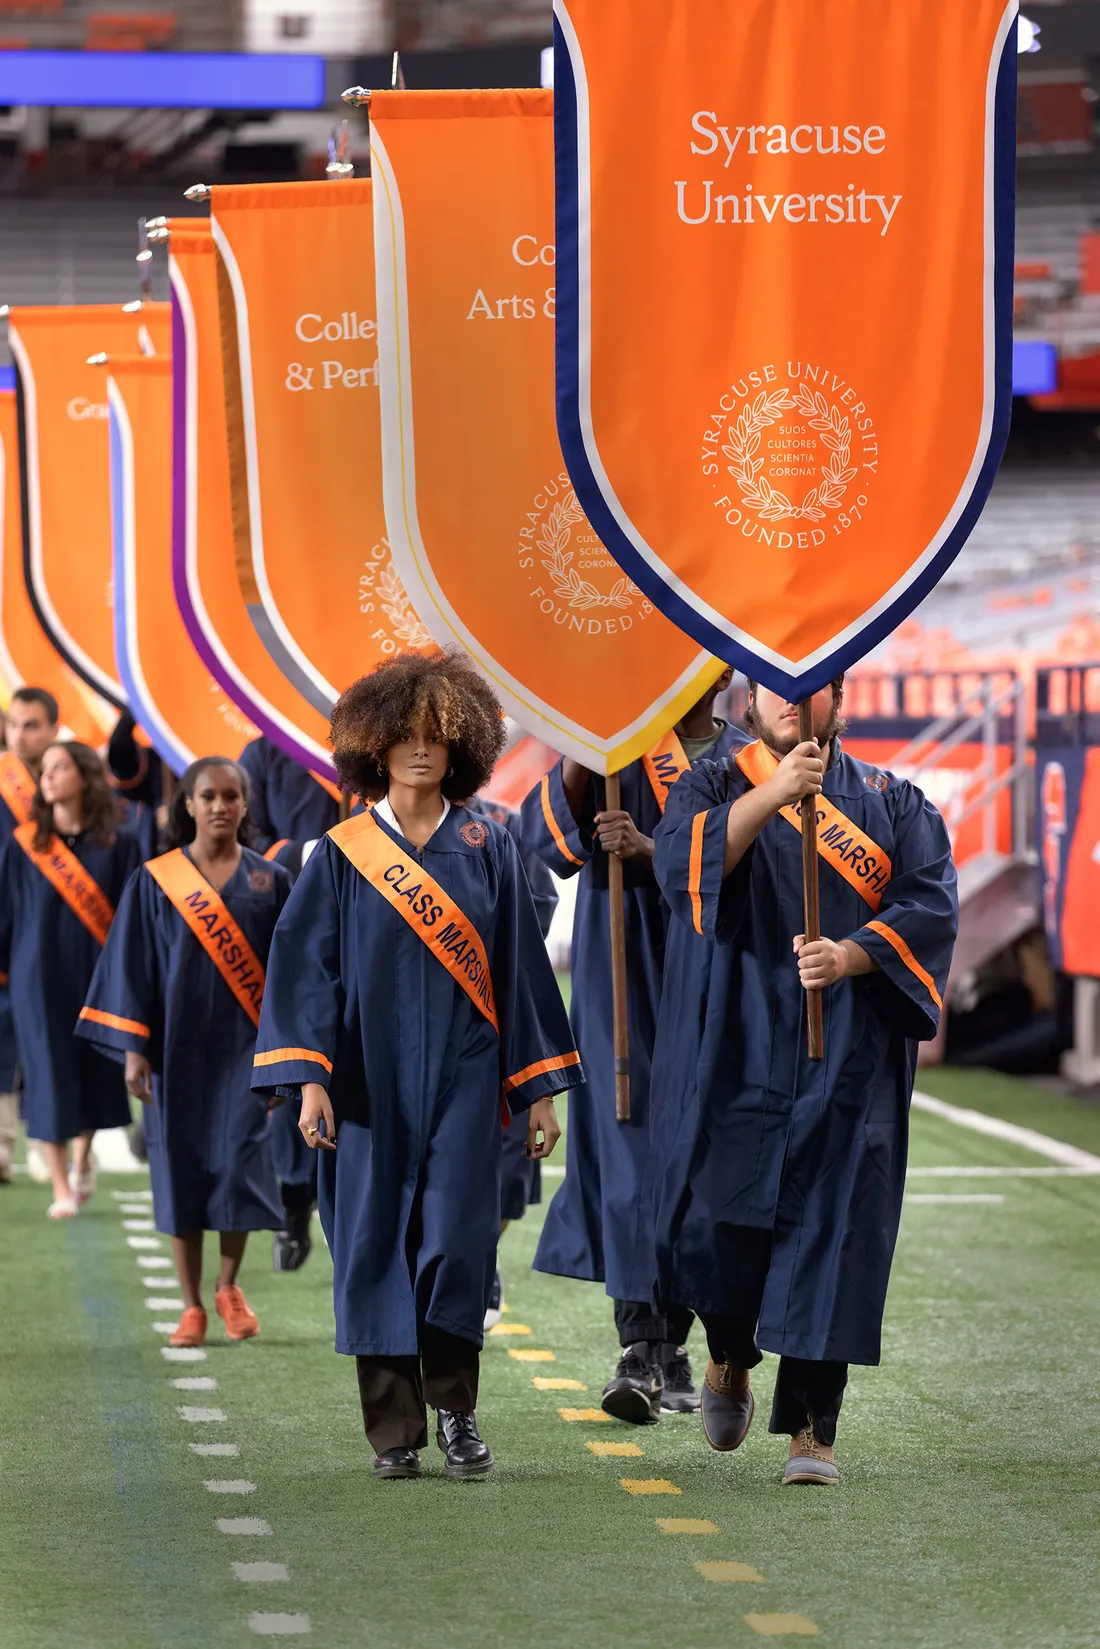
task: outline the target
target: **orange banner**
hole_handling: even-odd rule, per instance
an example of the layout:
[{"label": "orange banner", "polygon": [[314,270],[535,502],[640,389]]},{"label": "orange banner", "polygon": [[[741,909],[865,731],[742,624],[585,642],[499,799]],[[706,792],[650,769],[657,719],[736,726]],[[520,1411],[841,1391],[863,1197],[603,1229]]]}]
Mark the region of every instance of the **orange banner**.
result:
[{"label": "orange banner", "polygon": [[396,652],[431,644],[397,574],[386,536],[382,501],[371,183],[367,180],[214,188],[212,202],[213,233],[224,267],[221,297],[238,574],[252,622],[283,673],[324,717],[344,687]]},{"label": "orange banner", "polygon": [[375,93],[371,106],[386,521],[394,554],[414,602],[439,641],[456,640],[479,662],[517,722],[596,771],[614,771],[641,754],[701,696],[722,666],[666,621],[611,560],[586,519],[564,470],[554,419],[554,275],[552,94],[536,91]]},{"label": "orange banner", "polygon": [[247,1017],[258,1028],[265,983],[265,970],[222,898],[180,848],[145,863],[145,868],[161,888],[215,966]]},{"label": "orange banner", "polygon": [[101,946],[105,943],[114,915],[114,907],[73,851],[55,835],[51,835],[46,849],[40,852],[33,845],[37,827],[32,821],[18,826],[13,833],[14,839],[41,873]]},{"label": "orange banner", "polygon": [[499,1031],[492,981],[483,941],[474,926],[458,906],[421,865],[397,845],[369,811],[344,821],[329,832],[331,839],[352,864],[398,912],[494,1028]]},{"label": "orange banner", "polygon": [[[87,364],[92,354],[165,353],[169,346],[169,305],[148,303],[140,312],[125,312],[119,305],[74,305],[40,308],[16,306],[10,310],[9,339],[18,372],[23,401],[27,507],[26,538],[26,586],[42,627],[70,667],[95,691],[121,706],[125,698],[114,655],[108,419],[103,372]],[[67,703],[72,693],[59,696]]]},{"label": "orange banner", "polygon": [[889,634],[943,574],[975,526],[999,466],[1011,414],[1017,0],[915,0],[870,6],[842,0],[555,0],[558,248],[558,422],[576,494],[625,574],[696,640],[792,700],[807,697]]},{"label": "orange banner", "polygon": [[176,605],[171,566],[172,450],[171,359],[166,355],[110,359],[106,383],[110,417],[110,460],[114,557],[116,656],[130,706],[164,761],[177,773],[201,755],[222,754],[235,758],[258,731],[211,676],[193,646]]},{"label": "orange banner", "polygon": [[117,720],[117,709],[92,689],[67,665],[42,628],[29,599],[24,578],[23,520],[21,507],[17,415],[13,369],[0,369],[11,374],[11,386],[0,380],[0,674],[3,678],[3,704],[21,686],[41,686],[51,692],[59,702],[62,725],[77,739],[94,747],[106,741]]},{"label": "orange banner", "polygon": [[249,614],[236,568],[218,284],[218,258],[209,222],[185,219],[169,222],[171,280],[173,299],[173,570],[178,605],[192,642],[214,677],[251,720],[299,761],[332,780],[333,774],[327,740],[329,719],[286,678],[265,646]]}]

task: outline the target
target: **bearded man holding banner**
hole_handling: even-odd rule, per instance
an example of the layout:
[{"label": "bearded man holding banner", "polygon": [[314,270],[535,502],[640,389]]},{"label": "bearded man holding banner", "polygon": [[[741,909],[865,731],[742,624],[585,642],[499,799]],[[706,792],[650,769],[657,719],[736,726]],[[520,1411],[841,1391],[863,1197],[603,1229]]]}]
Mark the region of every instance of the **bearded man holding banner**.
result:
[{"label": "bearded man holding banner", "polygon": [[[652,1147],[656,1183],[658,1296],[691,1305],[705,1325],[710,1353],[701,1416],[710,1447],[729,1452],[742,1444],[754,1414],[749,1378],[764,1349],[781,1355],[770,1428],[792,1437],[784,1482],[836,1484],[834,1441],[849,1363],[879,1363],[881,1323],[905,1180],[908,1118],[920,1042],[936,1035],[958,923],[956,875],[944,820],[915,786],[845,755],[839,740],[843,677],[813,696],[814,740],[800,743],[797,707],[753,682],[746,723],[759,737],[725,762],[705,762],[678,781],[655,833],[655,876],[673,912],[654,1059]],[[816,795],[822,939],[808,944],[803,938],[801,797]],[[811,1063],[806,1052],[805,992],[823,992],[825,1060]]]},{"label": "bearded man holding banner", "polygon": [[[534,1262],[536,1270],[606,1284],[623,1353],[603,1396],[603,1408],[617,1418],[642,1425],[659,1421],[661,1410],[695,1410],[699,1404],[684,1343],[693,1321],[692,1312],[672,1303],[659,1312],[649,1303],[652,1275],[651,1185],[646,1176],[649,1123],[650,1065],[661,992],[668,913],[653,871],[653,839],[670,789],[695,760],[723,760],[745,736],[713,715],[715,699],[731,684],[728,668],[659,746],[621,772],[622,811],[605,810],[602,782],[573,760],[564,757],[523,802],[524,839],[559,877],[579,876],[572,945],[572,1025],[585,1066],[586,1088],[571,1105],[566,1182],[550,1204]],[[623,858],[631,1089],[631,1121],[616,1122],[611,972],[608,854]]]}]

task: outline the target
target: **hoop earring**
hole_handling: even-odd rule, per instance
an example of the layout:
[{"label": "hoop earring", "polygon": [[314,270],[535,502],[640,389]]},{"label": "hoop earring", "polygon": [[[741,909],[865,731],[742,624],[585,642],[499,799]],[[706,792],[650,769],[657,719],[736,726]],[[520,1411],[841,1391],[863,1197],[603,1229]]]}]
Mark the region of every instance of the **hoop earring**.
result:
[{"label": "hoop earring", "polygon": [[445,777],[449,778],[453,776],[454,772],[453,766],[448,766]]},{"label": "hoop earring", "polygon": [[384,774],[388,772],[388,763],[383,759],[379,764],[380,772]]}]

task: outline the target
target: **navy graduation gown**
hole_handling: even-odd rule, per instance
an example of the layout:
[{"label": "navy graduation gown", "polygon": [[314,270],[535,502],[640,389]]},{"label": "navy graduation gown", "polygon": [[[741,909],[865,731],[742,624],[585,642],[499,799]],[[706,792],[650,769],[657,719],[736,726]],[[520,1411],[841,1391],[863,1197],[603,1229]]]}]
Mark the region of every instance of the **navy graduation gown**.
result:
[{"label": "navy graduation gown", "polygon": [[[117,1024],[81,1019],[79,1035],[120,1062],[128,1050],[147,1055],[153,1070],[153,1100],[145,1108],[147,1144],[157,1230],[176,1237],[200,1230],[243,1231],[279,1228],[282,1219],[264,1101],[252,1091],[251,1078],[256,1036],[254,1025],[166,893],[143,865],[129,881],[87,995],[87,1007]],[[239,866],[219,895],[261,964],[265,965],[276,921],[290,893],[290,880],[282,870],[245,848]]]},{"label": "navy graduation gown", "polygon": [[[8,973],[16,1040],[23,1080],[23,1114],[29,1137],[49,1142],[65,1141],[89,1130],[128,1125],[132,1115],[121,1070],[74,1034],[78,1017],[101,951],[98,942],[17,842],[10,838],[0,854],[0,972]],[[64,840],[116,910],[127,880],[140,861],[136,840],[121,832],[110,846],[99,845],[85,834]]]},{"label": "navy graduation gown", "polygon": [[260,850],[265,851],[281,838],[302,842],[319,838],[336,823],[339,815],[339,804],[308,771],[266,737],[260,737],[245,746],[238,760],[250,779],[249,813],[256,831]]},{"label": "navy graduation gown", "polygon": [[[426,1322],[479,1345],[495,1265],[500,1213],[502,1085],[513,1113],[576,1084],[580,1074],[566,1015],[514,845],[506,829],[454,806],[420,854],[424,868],[460,908],[484,941],[496,997],[500,1037],[410,926],[328,836],[312,853],[291,895],[273,940],[253,1081],[261,1092],[297,1091],[304,1082],[319,1081],[330,1093],[337,1125],[337,1151],[319,1156],[319,1208],[333,1260],[337,1349],[343,1353],[388,1356],[416,1354],[419,1323]],[[418,851],[379,818],[377,827],[415,861]]]},{"label": "navy graduation gown", "polygon": [[[522,1218],[527,1208],[541,1203],[541,1163],[525,1156],[528,1130],[526,1117],[520,1113],[503,1132],[502,1151],[501,1219],[510,1220]],[[476,796],[466,804],[471,811],[493,819],[507,830],[515,842],[531,892],[541,933],[547,937],[558,902],[558,895],[551,872],[537,853],[525,846],[522,835],[520,814],[504,805]]]},{"label": "navy graduation gown", "polygon": [[[8,982],[4,980],[0,985],[0,1092],[9,1093],[14,1087],[18,1059]],[[5,800],[0,795],[0,854],[5,849],[19,820],[15,818]]]},{"label": "navy graduation gown", "polygon": [[[772,1253],[757,1334],[763,1349],[801,1359],[877,1363],[881,1323],[905,1180],[908,1122],[918,1042],[936,1035],[957,926],[957,885],[947,832],[939,814],[916,787],[845,755],[836,742],[823,796],[891,858],[892,872],[877,913],[831,864],[820,862],[821,929],[827,938],[853,938],[882,971],[840,981],[823,993],[825,1060],[815,1065],[806,1056],[804,996],[791,941],[803,928],[800,833],[781,815],[769,821],[729,878],[722,875],[728,809],[750,786],[734,762],[701,764],[674,787],[656,837],[655,871],[673,913],[654,1065],[653,1175],[657,1188],[657,1266],[659,1293],[706,1313],[733,1310],[717,1257],[716,1225],[771,1230]],[[694,819],[705,813],[700,846]]]},{"label": "navy graduation gown", "polygon": [[[651,1291],[652,1198],[644,1180],[648,1152],[650,1068],[660,997],[668,915],[650,862],[624,861],[624,885],[632,1119],[624,1124],[615,1120],[613,1024],[608,876],[608,857],[598,844],[592,820],[605,804],[603,779],[590,779],[580,822],[575,821],[563,789],[561,762],[549,773],[547,787],[537,786],[523,802],[523,840],[559,877],[579,876],[573,928],[571,1022],[584,1064],[586,1083],[570,1102],[565,1181],[549,1205],[533,1266],[539,1271],[603,1282],[613,1300],[645,1300]],[[661,817],[660,807],[641,760],[620,773],[622,805],[642,833],[652,837]],[[747,742],[741,731],[727,724],[715,748],[719,757]]]}]

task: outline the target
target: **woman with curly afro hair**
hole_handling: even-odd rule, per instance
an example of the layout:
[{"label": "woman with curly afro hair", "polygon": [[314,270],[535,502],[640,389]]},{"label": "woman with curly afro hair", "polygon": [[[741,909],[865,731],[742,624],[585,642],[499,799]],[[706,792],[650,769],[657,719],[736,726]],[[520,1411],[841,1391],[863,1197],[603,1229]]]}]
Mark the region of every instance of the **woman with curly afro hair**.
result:
[{"label": "woman with curly afro hair", "polygon": [[487,683],[464,656],[407,654],[382,666],[347,690],[334,709],[331,734],[335,763],[344,785],[374,805],[331,830],[304,867],[274,935],[253,1077],[258,1091],[302,1099],[300,1128],[319,1153],[319,1208],[333,1258],[337,1351],[355,1356],[364,1422],[379,1479],[417,1477],[427,1441],[426,1404],[438,1410],[436,1437],[450,1477],[481,1477],[493,1464],[475,1419],[482,1326],[493,1281],[501,1202],[502,1120],[528,1112],[528,1152],[548,1156],[559,1136],[552,1095],[581,1081],[580,1065],[514,842],[505,828],[462,804],[489,780],[504,741],[502,711]]}]

